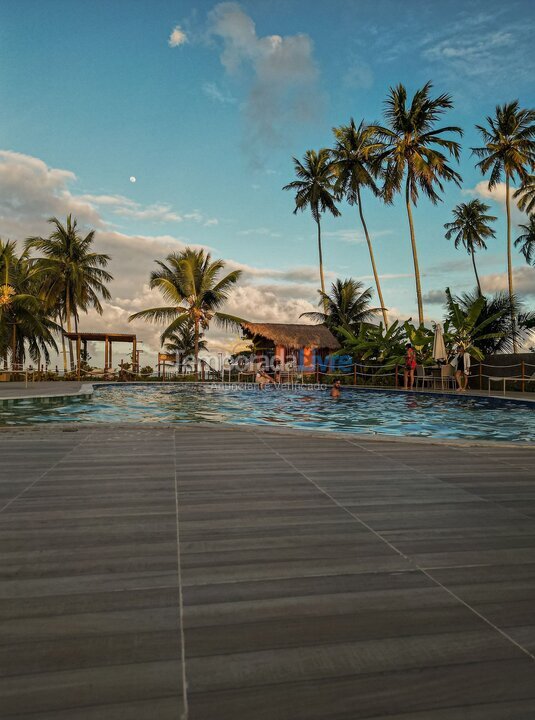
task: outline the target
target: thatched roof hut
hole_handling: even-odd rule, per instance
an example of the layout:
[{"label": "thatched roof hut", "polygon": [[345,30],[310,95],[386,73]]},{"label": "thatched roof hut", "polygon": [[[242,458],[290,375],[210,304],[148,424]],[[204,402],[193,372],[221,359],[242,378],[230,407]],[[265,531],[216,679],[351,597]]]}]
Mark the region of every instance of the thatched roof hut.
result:
[{"label": "thatched roof hut", "polygon": [[340,349],[340,344],[327,327],[323,325],[291,324],[283,323],[256,323],[244,322],[241,323],[245,336],[256,341],[266,340],[275,347],[282,347],[292,350],[300,350],[306,348],[334,351]]}]

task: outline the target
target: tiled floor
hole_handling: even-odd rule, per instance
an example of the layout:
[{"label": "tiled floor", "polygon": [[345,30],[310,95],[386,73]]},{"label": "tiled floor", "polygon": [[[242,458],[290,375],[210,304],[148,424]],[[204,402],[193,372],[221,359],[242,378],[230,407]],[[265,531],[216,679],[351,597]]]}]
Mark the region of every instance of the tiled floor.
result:
[{"label": "tiled floor", "polygon": [[535,449],[477,448],[341,439],[216,427],[182,426],[178,428],[102,426],[67,432],[67,428],[16,429],[0,431],[0,718],[67,720],[345,720],[533,720],[535,712]]}]

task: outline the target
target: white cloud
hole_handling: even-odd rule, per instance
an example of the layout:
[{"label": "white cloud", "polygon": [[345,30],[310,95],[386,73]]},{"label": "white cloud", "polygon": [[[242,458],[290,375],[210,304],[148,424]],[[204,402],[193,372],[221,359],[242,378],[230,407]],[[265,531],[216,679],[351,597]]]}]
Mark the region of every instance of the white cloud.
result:
[{"label": "white cloud", "polygon": [[[130,211],[134,213],[150,212],[151,206],[144,208],[127,197],[111,194],[75,196],[68,187],[76,179],[72,172],[48,167],[39,159],[16,153],[0,152],[0,220],[6,237],[21,241],[30,235],[47,235],[50,230],[46,220],[52,213],[61,218],[72,212],[83,226],[96,228],[95,251],[108,253],[111,258],[109,269],[114,278],[110,285],[111,302],[103,304],[104,314],[100,317],[94,310],[81,317],[80,329],[84,331],[111,329],[117,332],[135,332],[144,343],[143,364],[154,364],[162,328],[140,321],[128,322],[129,316],[138,310],[163,304],[160,294],[148,287],[148,279],[156,259],[164,259],[170,252],[179,252],[187,246],[199,248],[186,237],[168,234],[154,235],[128,234],[111,228],[100,215],[99,209]],[[226,270],[243,269],[244,275],[225,310],[254,320],[299,322],[299,313],[315,308],[318,283],[317,267],[297,267],[285,269],[261,268],[226,259]],[[213,327],[208,336],[211,349],[230,347],[233,336]],[[200,211],[194,209],[187,220],[216,226],[217,218],[205,218]],[[100,346],[92,350],[93,364],[102,366],[102,350]],[[119,358],[124,349],[117,345],[115,357]],[[158,213],[171,212],[159,207]],[[130,350],[125,345],[124,356]]]},{"label": "white cloud", "polygon": [[209,14],[209,34],[220,39],[224,45],[220,58],[228,74],[237,78],[242,67],[252,76],[244,109],[246,124],[246,138],[244,147],[257,162],[265,146],[277,146],[286,141],[290,129],[316,118],[323,99],[318,87],[319,71],[313,56],[312,41],[308,35],[302,34],[287,36],[274,35],[259,37],[253,20],[236,2],[226,2],[217,4]]},{"label": "white cloud", "polygon": [[252,228],[244,230],[238,231],[238,235],[247,236],[259,236],[275,238],[281,237],[281,234],[272,231],[268,228],[264,227],[259,227],[257,228]]},{"label": "white cloud", "polygon": [[159,204],[153,204],[144,208],[120,207],[115,210],[116,215],[142,220],[154,220],[162,222],[182,222],[182,217],[172,210],[169,205]]},{"label": "white cloud", "polygon": [[469,82],[472,95],[488,92],[489,88],[508,81],[513,72],[516,82],[531,82],[535,66],[532,54],[525,52],[532,39],[532,31],[530,23],[523,20],[505,4],[499,7],[493,7],[492,11],[475,12],[469,6],[457,13],[451,22],[445,23],[434,32],[425,34],[421,43],[422,58],[428,63],[434,63],[435,72],[441,77],[454,78],[456,82]]},{"label": "white cloud", "polygon": [[[363,231],[360,229],[341,229],[333,231],[326,231],[322,233],[324,237],[331,238],[352,244],[361,244],[365,242],[365,237]],[[373,232],[369,232],[371,239],[387,236],[392,234],[392,230],[381,230]]]},{"label": "white cloud", "polygon": [[[522,296],[535,296],[535,268],[526,265],[513,269],[513,281],[515,293]],[[486,275],[480,278],[483,291],[492,293],[502,291],[508,291],[508,277],[506,272]]]},{"label": "white cloud", "polygon": [[[483,180],[476,184],[475,188],[467,188],[462,190],[463,194],[478,197],[485,200],[494,202],[500,205],[505,213],[506,197],[506,184],[503,182],[498,183],[491,189],[488,188],[488,180]],[[515,200],[512,196],[516,189],[515,187],[510,187],[510,204],[512,221],[517,225],[525,222],[527,215],[519,210]]]},{"label": "white cloud", "polygon": [[168,43],[170,47],[177,47],[182,45],[188,42],[188,38],[186,34],[179,25],[176,25],[169,36]]},{"label": "white cloud", "polygon": [[232,96],[219,88],[216,83],[212,82],[207,82],[203,84],[202,89],[205,95],[211,99],[222,104],[236,104],[236,99]]},{"label": "white cloud", "polygon": [[69,189],[69,184],[76,180],[76,176],[70,171],[49,167],[40,159],[19,153],[8,151],[0,151],[0,220],[3,238],[22,239],[30,235],[39,235],[47,230],[46,220],[52,216],[64,216],[70,213],[75,214],[81,223],[86,223],[98,228],[105,224],[93,205],[80,197],[73,196]]}]

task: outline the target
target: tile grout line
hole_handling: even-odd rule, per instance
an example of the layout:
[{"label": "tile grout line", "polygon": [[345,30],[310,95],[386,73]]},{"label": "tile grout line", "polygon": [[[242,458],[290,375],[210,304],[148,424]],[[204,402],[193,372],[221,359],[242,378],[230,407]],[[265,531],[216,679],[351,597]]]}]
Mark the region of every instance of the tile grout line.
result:
[{"label": "tile grout line", "polygon": [[435,584],[460,603],[512,644],[531,659],[535,661],[535,655],[520,644],[504,631],[466,602],[454,592],[444,585],[426,570],[394,545],[379,532],[369,525],[361,518],[343,505],[338,501],[327,491],[319,485],[277,450],[271,447],[263,437],[259,436],[261,441],[297,472],[301,475],[332,501],[332,502],[343,510],[351,517],[365,527],[395,552],[410,563],[413,567],[424,575]]},{"label": "tile grout line", "polygon": [[[417,473],[425,478],[429,478],[439,483],[443,484],[474,497],[478,498],[480,501],[496,507],[503,511],[507,512],[528,520],[533,521],[534,518],[521,512],[513,508],[509,508],[490,498],[485,498],[474,491],[468,490],[463,487],[459,487],[455,484],[430,472],[420,469],[409,464],[405,461],[396,459],[389,457],[388,459],[400,466],[401,465],[415,473]],[[344,438],[345,442],[364,451],[372,454],[381,456],[378,450],[369,448],[353,440]],[[513,469],[508,467],[504,464],[504,470]]]},{"label": "tile grout line", "polygon": [[188,694],[186,662],[184,622],[184,609],[182,585],[181,553],[180,546],[179,511],[177,461],[176,429],[172,429],[173,444],[175,500],[176,530],[177,563],[178,581],[178,595],[179,605],[178,609],[180,649],[182,681],[183,709],[180,720],[188,720],[189,711],[188,702]]},{"label": "tile grout line", "polygon": [[95,430],[92,430],[69,450],[68,452],[59,459],[26,487],[18,494],[10,500],[2,507],[0,509],[0,513],[7,509],[10,505],[19,499],[30,489],[37,483],[43,479],[50,472],[55,469],[58,465],[69,457],[73,452],[84,444],[88,439],[94,435]]}]

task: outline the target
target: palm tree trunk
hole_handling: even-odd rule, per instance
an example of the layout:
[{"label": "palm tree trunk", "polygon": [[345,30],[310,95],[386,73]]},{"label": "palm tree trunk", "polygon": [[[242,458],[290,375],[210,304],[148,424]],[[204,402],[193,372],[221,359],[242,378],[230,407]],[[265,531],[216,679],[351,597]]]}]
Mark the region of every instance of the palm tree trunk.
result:
[{"label": "palm tree trunk", "polygon": [[[70,335],[72,327],[71,324],[71,311],[69,297],[67,293],[66,300],[66,312],[67,330]],[[72,371],[74,368],[74,359],[72,342],[69,338],[68,344],[69,348],[69,356],[70,370]]]},{"label": "palm tree trunk", "polygon": [[[69,350],[69,358],[70,370],[72,371],[74,368],[74,358],[72,340],[70,339],[68,340]],[[71,322],[70,315],[68,315],[67,318],[67,327],[68,333],[71,333]]]},{"label": "palm tree trunk", "polygon": [[516,333],[516,321],[513,302],[514,291],[513,282],[512,254],[511,231],[510,195],[510,181],[508,173],[506,173],[506,205],[507,227],[507,248],[508,286],[510,306],[513,349],[514,354],[518,352]]},{"label": "palm tree trunk", "polygon": [[323,304],[325,313],[327,312],[328,304],[327,300],[325,296],[326,292],[325,287],[324,273],[323,262],[322,247],[321,238],[321,229],[319,215],[317,220],[318,236],[318,248],[319,260],[320,280]]},{"label": "palm tree trunk", "polygon": [[409,180],[407,177],[406,188],[406,205],[410,231],[412,252],[413,256],[415,279],[417,299],[419,320],[419,324],[423,325],[424,321],[422,295],[418,258],[415,235],[412,215],[409,185]]},{"label": "palm tree trunk", "polygon": [[64,373],[68,372],[67,371],[67,361],[66,348],[64,330],[63,323],[61,323],[61,329],[62,349],[63,361],[64,369]]},{"label": "palm tree trunk", "polygon": [[477,284],[479,296],[482,296],[482,290],[479,277],[478,274],[475,261],[475,254],[472,246],[471,251],[471,256],[472,262]]},{"label": "palm tree trunk", "polygon": [[368,247],[373,273],[379,299],[382,311],[383,318],[385,326],[385,329],[388,329],[388,320],[387,311],[384,302],[381,288],[378,274],[375,262],[371,240],[367,228],[362,209],[362,205],[360,192],[360,188],[357,186],[357,196],[360,219],[363,227]]},{"label": "palm tree trunk", "polygon": [[199,347],[199,322],[198,318],[195,318],[194,325],[194,346],[195,368],[195,376],[198,381],[198,369]]},{"label": "palm tree trunk", "polygon": [[12,359],[11,357],[12,365],[12,370],[16,370],[17,359],[16,344],[16,325],[17,324],[13,323],[12,332]]}]

